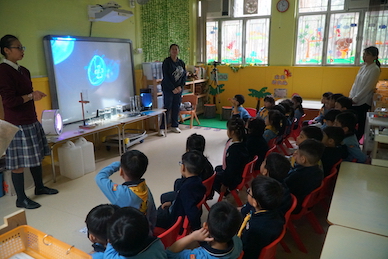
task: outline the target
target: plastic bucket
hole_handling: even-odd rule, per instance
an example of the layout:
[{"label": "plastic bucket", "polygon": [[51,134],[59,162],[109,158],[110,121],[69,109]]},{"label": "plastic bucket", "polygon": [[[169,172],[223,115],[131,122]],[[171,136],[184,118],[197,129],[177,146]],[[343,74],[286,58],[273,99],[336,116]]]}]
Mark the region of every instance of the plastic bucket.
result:
[{"label": "plastic bucket", "polygon": [[75,146],[79,147],[81,148],[83,161],[84,167],[84,174],[89,173],[95,171],[96,168],[95,163],[94,146],[92,142],[88,142],[85,138],[81,137],[75,142]]},{"label": "plastic bucket", "polygon": [[74,179],[80,177],[84,175],[84,165],[82,155],[82,151],[81,147],[77,146],[72,142],[68,141],[60,147],[58,149],[59,164],[60,170],[61,175],[67,177],[71,179]]}]

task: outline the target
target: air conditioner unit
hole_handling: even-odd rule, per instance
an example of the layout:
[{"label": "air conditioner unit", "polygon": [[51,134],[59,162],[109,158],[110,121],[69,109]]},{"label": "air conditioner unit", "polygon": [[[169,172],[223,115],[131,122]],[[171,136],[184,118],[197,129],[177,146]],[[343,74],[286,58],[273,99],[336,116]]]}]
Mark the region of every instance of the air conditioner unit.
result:
[{"label": "air conditioner unit", "polygon": [[230,17],[231,7],[230,0],[207,0],[207,14],[206,12],[207,18],[215,18]]}]

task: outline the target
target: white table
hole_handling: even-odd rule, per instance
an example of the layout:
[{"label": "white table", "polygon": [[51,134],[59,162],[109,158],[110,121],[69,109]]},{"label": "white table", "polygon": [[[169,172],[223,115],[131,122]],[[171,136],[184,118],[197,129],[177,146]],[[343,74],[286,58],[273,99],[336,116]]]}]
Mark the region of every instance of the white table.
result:
[{"label": "white table", "polygon": [[[107,121],[102,124],[90,129],[80,129],[79,126],[83,123],[77,123],[66,125],[63,129],[62,133],[58,136],[47,136],[48,143],[50,144],[51,152],[51,158],[52,170],[53,182],[56,182],[56,176],[54,160],[54,147],[57,145],[65,142],[72,139],[85,136],[92,135],[105,131],[112,129],[117,129],[117,135],[124,138],[124,130],[126,125],[137,122],[146,120],[153,117],[159,117],[159,115],[163,115],[166,122],[166,118],[165,109],[156,109],[152,110],[143,112],[141,116],[128,117],[124,117],[119,119]],[[118,141],[119,149],[119,155],[121,155],[124,150],[121,145],[121,141]]]},{"label": "white table", "polygon": [[320,259],[353,259],[358,258],[379,259],[388,258],[388,237],[381,236],[352,229],[333,225],[329,227],[326,237]]},{"label": "white table", "polygon": [[329,224],[337,225],[385,236],[388,236],[388,169],[384,167],[347,162],[343,162],[341,165],[329,211],[328,218]]}]

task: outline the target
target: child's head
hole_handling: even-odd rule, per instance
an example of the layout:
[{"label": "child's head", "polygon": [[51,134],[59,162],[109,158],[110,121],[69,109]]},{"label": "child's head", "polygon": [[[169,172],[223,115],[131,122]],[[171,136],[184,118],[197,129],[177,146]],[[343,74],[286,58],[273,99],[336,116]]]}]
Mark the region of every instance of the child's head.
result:
[{"label": "child's head", "polygon": [[187,138],[186,145],[186,151],[197,151],[203,153],[205,148],[205,138],[201,135],[194,133]]},{"label": "child's head", "polygon": [[261,209],[270,210],[276,209],[281,203],[283,195],[283,189],[280,183],[276,180],[269,177],[264,176],[260,175],[253,179],[251,184],[251,188],[247,190],[248,196],[247,198],[250,205],[251,205],[257,210]]},{"label": "child's head", "polygon": [[268,116],[267,116],[265,121],[266,125],[269,125],[273,127],[279,132],[278,135],[282,135],[284,131],[284,129],[286,125],[285,120],[286,120],[285,116],[278,111],[276,110],[271,110],[268,112]]},{"label": "child's head", "polygon": [[352,100],[349,98],[345,96],[340,96],[335,102],[335,107],[333,107],[337,110],[343,111],[347,110],[352,109]]},{"label": "child's head", "polygon": [[249,121],[248,122],[247,129],[249,134],[255,136],[259,136],[263,135],[265,128],[265,121],[260,117],[258,117],[253,119]]},{"label": "child's head", "polygon": [[272,152],[266,158],[262,163],[260,168],[260,172],[262,175],[271,177],[280,182],[282,182],[286,178],[291,167],[291,163],[290,162],[285,156],[278,153]]},{"label": "child's head", "polygon": [[325,146],[330,147],[335,147],[340,145],[343,140],[345,136],[345,134],[342,128],[341,127],[329,126],[323,129],[324,136],[322,142]]},{"label": "child's head", "polygon": [[246,133],[245,124],[244,120],[243,120],[239,118],[232,118],[227,121],[227,131],[228,137],[242,141],[244,138]]},{"label": "child's head", "polygon": [[314,139],[308,139],[304,141],[299,145],[298,150],[295,151],[293,155],[295,159],[295,162],[303,166],[312,166],[317,165],[324,151],[324,147],[323,143]]},{"label": "child's head", "polygon": [[352,112],[350,112],[344,111],[346,112],[342,112],[336,116],[333,126],[340,127],[343,129],[346,135],[349,134],[354,134],[357,123],[357,119],[356,115]]},{"label": "child's head", "polygon": [[299,109],[297,108],[301,107],[303,100],[301,96],[297,95],[293,95],[291,101],[292,99],[294,109]]},{"label": "child's head", "polygon": [[242,218],[241,214],[237,209],[237,208],[228,202],[222,201],[214,204],[211,208],[208,215],[207,222],[203,225],[208,228],[210,236],[214,238],[214,241],[221,243],[226,243],[230,241],[236,234],[239,229],[242,222]]},{"label": "child's head", "polygon": [[242,105],[243,103],[244,105],[245,100],[244,96],[239,94],[238,94],[234,96],[234,99],[238,102],[238,106]]},{"label": "child's head", "polygon": [[343,96],[343,94],[337,93],[336,94],[332,94],[330,98],[329,105],[331,106],[328,108],[333,108],[335,107],[335,103],[338,98]]},{"label": "child's head", "polygon": [[268,108],[266,109],[272,108],[275,104],[275,100],[272,96],[266,95],[268,96],[264,97],[264,107]]},{"label": "child's head", "polygon": [[116,205],[110,204],[102,204],[93,208],[87,215],[85,221],[88,232],[88,237],[91,242],[100,244],[105,245],[107,244],[107,226],[109,221],[112,216],[120,207]]},{"label": "child's head", "polygon": [[285,115],[287,113],[287,109],[285,107],[287,106],[288,107],[290,106],[284,105],[281,103],[280,104],[272,106],[271,109],[272,110],[276,110],[280,112],[281,114]]},{"label": "child's head", "polygon": [[330,106],[329,104],[330,98],[333,93],[331,92],[325,92],[322,96],[321,101],[322,105],[323,103],[325,107],[329,107]]},{"label": "child's head", "polygon": [[121,256],[128,257],[133,256],[137,254],[141,251],[148,245],[149,235],[149,224],[147,219],[145,215],[137,209],[130,207],[125,207],[117,210],[111,218],[108,225],[108,239],[112,246]]},{"label": "child's head", "polygon": [[341,113],[341,111],[334,109],[333,110],[329,110],[324,116],[324,121],[327,126],[333,126],[336,116],[340,113]]},{"label": "child's head", "polygon": [[288,99],[286,99],[282,101],[279,103],[279,107],[280,106],[284,108],[284,112],[281,112],[284,114],[288,116],[289,116],[293,117],[294,111],[293,103],[292,100]]},{"label": "child's head", "polygon": [[185,177],[193,176],[194,175],[198,175],[203,171],[205,163],[205,158],[203,154],[197,151],[189,151],[182,155],[181,170],[182,175]]},{"label": "child's head", "polygon": [[131,150],[124,153],[121,157],[121,168],[124,174],[122,176],[127,178],[130,180],[137,180],[141,179],[147,169],[148,163],[148,159],[145,155],[145,154],[137,150]]},{"label": "child's head", "polygon": [[319,127],[313,126],[306,126],[302,128],[300,133],[296,140],[296,144],[298,145],[302,142],[307,139],[315,139],[319,141],[322,141],[323,135],[322,131]]}]

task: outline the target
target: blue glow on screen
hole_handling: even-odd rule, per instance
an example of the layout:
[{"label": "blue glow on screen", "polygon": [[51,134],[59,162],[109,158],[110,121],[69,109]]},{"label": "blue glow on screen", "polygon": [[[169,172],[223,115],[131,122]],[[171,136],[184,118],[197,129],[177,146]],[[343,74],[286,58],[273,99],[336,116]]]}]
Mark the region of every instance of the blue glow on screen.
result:
[{"label": "blue glow on screen", "polygon": [[74,49],[74,41],[70,41],[66,40],[66,41],[57,40],[53,40],[51,41],[51,45],[53,56],[53,60],[55,65],[60,63],[68,58],[72,53]]}]

